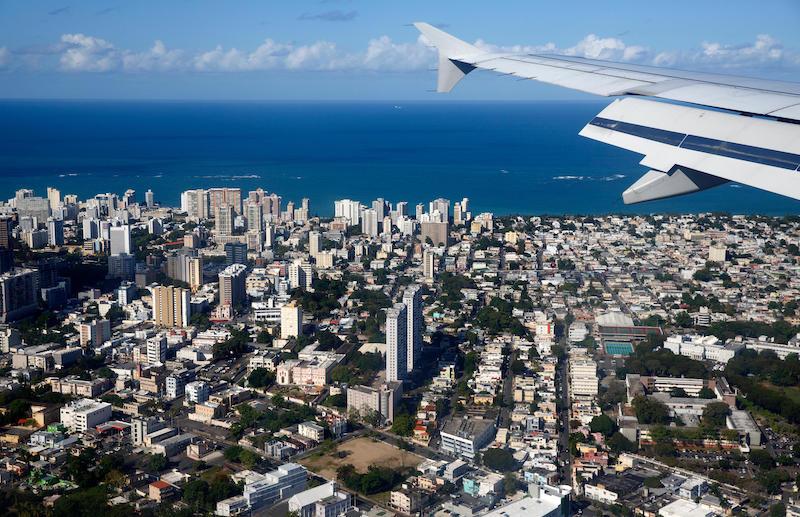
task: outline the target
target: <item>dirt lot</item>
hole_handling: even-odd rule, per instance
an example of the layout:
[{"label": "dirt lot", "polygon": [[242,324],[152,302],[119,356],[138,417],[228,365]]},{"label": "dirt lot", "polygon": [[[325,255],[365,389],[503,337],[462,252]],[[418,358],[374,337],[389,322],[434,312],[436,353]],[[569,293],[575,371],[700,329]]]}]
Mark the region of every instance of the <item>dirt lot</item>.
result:
[{"label": "dirt lot", "polygon": [[[328,479],[334,479],[338,467],[345,464],[351,464],[360,472],[366,472],[369,466],[373,464],[392,468],[403,467],[415,467],[423,461],[422,457],[406,451],[402,451],[389,444],[364,437],[360,437],[340,444],[336,449],[321,456],[313,455],[303,459],[299,462],[310,470]],[[343,457],[339,458],[340,452]]]}]

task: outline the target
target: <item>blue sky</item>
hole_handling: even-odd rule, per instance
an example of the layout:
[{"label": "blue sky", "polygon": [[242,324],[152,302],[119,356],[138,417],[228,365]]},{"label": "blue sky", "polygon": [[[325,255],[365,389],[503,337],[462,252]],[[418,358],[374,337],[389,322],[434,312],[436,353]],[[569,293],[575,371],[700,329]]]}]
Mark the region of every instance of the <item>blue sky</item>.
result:
[{"label": "blue sky", "polygon": [[[794,0],[746,1],[722,0],[653,2],[649,1],[492,1],[260,0],[196,1],[190,0],[48,1],[0,0],[0,98],[231,99],[432,99],[434,55],[408,23],[419,20],[434,23],[468,41],[490,48],[559,52],[590,57],[800,81],[800,2]],[[448,99],[571,99],[587,97],[558,88],[506,79],[483,73],[460,84]]]}]

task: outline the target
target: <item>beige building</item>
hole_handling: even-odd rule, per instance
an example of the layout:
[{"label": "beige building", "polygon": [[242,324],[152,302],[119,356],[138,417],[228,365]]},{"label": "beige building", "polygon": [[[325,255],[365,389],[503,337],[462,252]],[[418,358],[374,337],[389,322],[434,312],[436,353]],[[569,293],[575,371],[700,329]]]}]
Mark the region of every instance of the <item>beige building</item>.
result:
[{"label": "beige building", "polygon": [[302,334],[303,311],[297,302],[293,300],[281,308],[281,339],[287,339],[293,337],[297,337]]},{"label": "beige building", "polygon": [[156,325],[166,327],[185,327],[189,325],[190,311],[190,293],[188,289],[171,286],[158,286],[151,289],[153,301],[153,320]]}]

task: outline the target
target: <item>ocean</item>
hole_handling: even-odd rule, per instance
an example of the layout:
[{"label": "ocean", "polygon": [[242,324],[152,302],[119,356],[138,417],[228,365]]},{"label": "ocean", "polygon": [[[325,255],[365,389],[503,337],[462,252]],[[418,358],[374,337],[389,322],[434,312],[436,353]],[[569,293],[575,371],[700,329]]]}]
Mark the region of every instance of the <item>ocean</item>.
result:
[{"label": "ocean", "polygon": [[743,186],[730,184],[698,194],[633,206],[623,205],[620,193],[646,171],[637,155],[580,137],[576,133],[607,103],[601,102],[463,102],[434,100],[423,102],[250,102],[0,101],[0,199],[11,198],[17,188],[31,188],[43,196],[48,185],[84,198],[100,193],[135,189],[140,201],[149,187],[161,204],[178,205],[181,191],[192,188],[236,185],[246,191],[260,187],[283,196],[284,202],[309,197],[313,214],[332,215],[334,199],[347,198],[368,202],[380,196],[392,202],[408,201],[411,206],[440,197],[456,200],[468,196],[473,213],[488,211],[498,214],[574,214],[708,212],[713,211],[778,215],[799,213],[800,202]]}]

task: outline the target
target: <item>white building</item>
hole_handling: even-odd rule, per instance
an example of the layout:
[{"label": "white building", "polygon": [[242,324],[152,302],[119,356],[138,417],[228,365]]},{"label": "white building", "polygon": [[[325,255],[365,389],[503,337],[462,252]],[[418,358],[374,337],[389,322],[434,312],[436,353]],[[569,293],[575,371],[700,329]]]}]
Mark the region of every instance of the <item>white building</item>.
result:
[{"label": "white building", "polygon": [[110,228],[110,242],[111,240],[110,251],[110,255],[131,254],[131,240],[130,225],[120,225],[118,226],[114,226]]},{"label": "white building", "polygon": [[297,337],[302,334],[303,311],[299,304],[295,301],[291,301],[291,302],[281,307],[280,311],[281,331],[281,339],[287,339],[291,337]]},{"label": "white building", "polygon": [[83,398],[70,403],[60,409],[60,419],[62,424],[70,430],[76,432],[85,432],[89,429],[106,422],[111,418],[112,410],[111,404]]},{"label": "white building", "polygon": [[308,421],[298,425],[298,434],[304,437],[308,438],[317,442],[322,442],[324,439],[324,428],[314,422]]},{"label": "white building", "polygon": [[586,357],[569,358],[570,392],[572,396],[583,397],[593,397],[598,394],[599,382],[597,374],[597,365],[593,360]]},{"label": "white building", "polygon": [[690,335],[672,335],[667,338],[663,347],[673,352],[674,354],[689,357],[696,360],[709,360],[724,364],[734,357],[736,352],[741,346],[729,346],[725,345],[714,336]]},{"label": "white building", "polygon": [[207,383],[200,381],[194,381],[186,384],[185,389],[185,396],[187,401],[199,404],[206,402],[209,398],[210,394],[210,389]]},{"label": "white building", "polygon": [[158,335],[148,339],[146,345],[146,355],[148,364],[155,364],[166,362],[167,344],[166,336],[162,335]]},{"label": "white building", "polygon": [[495,437],[495,422],[491,419],[480,419],[469,417],[462,418],[452,417],[443,427],[440,433],[442,450],[451,454],[473,460],[477,451],[488,444]]},{"label": "white building", "polygon": [[243,492],[243,496],[246,500],[251,511],[254,511],[288,498],[304,490],[307,485],[307,471],[303,466],[293,463],[288,463],[278,467],[278,469],[262,475],[253,472],[246,480]]},{"label": "white building", "polygon": [[408,336],[407,331],[407,310],[405,304],[395,304],[394,307],[387,310],[385,327],[386,331],[386,380],[389,382],[402,380],[406,377],[408,370],[407,366],[408,348],[407,340]]},{"label": "white building", "polygon": [[334,481],[332,481],[321,485],[301,492],[291,497],[288,502],[288,508],[289,512],[296,512],[299,517],[335,517],[343,514],[352,507],[350,494],[339,491]]}]

